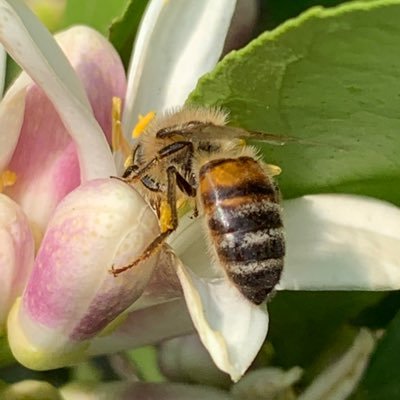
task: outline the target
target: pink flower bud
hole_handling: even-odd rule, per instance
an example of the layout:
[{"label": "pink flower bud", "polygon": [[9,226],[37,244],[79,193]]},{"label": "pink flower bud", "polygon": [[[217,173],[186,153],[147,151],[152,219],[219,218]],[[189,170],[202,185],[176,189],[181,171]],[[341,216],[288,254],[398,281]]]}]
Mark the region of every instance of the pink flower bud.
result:
[{"label": "pink flower bud", "polygon": [[34,264],[34,268],[21,302],[16,304],[9,320],[9,337],[11,349],[20,362],[31,368],[42,369],[53,368],[82,358],[88,345],[88,340],[99,333],[141,295],[150,278],[158,257],[158,253],[133,268],[115,277],[109,272],[112,266],[125,266],[140,257],[144,249],[159,233],[157,217],[136,191],[125,183],[115,179],[89,181],[72,192],[59,204],[49,224]]}]

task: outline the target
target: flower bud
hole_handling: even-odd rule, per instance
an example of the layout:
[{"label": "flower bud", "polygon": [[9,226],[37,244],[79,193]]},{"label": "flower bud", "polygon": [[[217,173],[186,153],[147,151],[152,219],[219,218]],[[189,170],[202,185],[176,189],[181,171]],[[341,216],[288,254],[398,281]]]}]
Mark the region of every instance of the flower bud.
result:
[{"label": "flower bud", "polygon": [[34,369],[49,369],[72,363],[82,359],[89,344],[89,339],[98,334],[140,296],[150,278],[158,257],[158,253],[142,262],[133,268],[115,277],[110,273],[112,266],[119,267],[127,265],[141,256],[144,249],[158,234],[158,220],[141,196],[130,186],[115,179],[89,181],[70,193],[58,206],[50,222],[35,261],[33,271],[22,299],[14,305],[8,324],[10,346],[16,358],[27,367]]}]

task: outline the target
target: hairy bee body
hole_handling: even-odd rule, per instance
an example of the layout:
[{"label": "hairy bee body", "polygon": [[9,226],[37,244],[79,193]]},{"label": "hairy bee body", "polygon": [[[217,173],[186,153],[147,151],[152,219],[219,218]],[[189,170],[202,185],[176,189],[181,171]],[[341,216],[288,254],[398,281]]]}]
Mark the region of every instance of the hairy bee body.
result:
[{"label": "hairy bee body", "polygon": [[199,177],[199,191],[210,234],[219,263],[223,266],[228,276],[237,286],[244,296],[256,304],[262,303],[279,280],[283,266],[283,259],[285,251],[285,244],[279,202],[279,194],[274,183],[264,171],[258,160],[244,156],[239,158],[216,159],[205,164],[200,168]]},{"label": "hairy bee body", "polygon": [[256,304],[262,303],[278,282],[282,271],[285,246],[279,198],[279,191],[252,147],[246,146],[241,138],[250,133],[241,129],[226,126],[226,114],[216,109],[199,108],[191,109],[184,109],[162,116],[151,123],[139,138],[132,156],[132,161],[122,177],[132,184],[136,182],[136,186],[155,207],[160,218],[161,235],[150,244],[142,257],[129,265],[112,271],[117,274],[135,265],[158,249],[171,232],[178,227],[177,201],[182,197],[192,198],[206,220],[206,233],[217,263],[245,297]]}]

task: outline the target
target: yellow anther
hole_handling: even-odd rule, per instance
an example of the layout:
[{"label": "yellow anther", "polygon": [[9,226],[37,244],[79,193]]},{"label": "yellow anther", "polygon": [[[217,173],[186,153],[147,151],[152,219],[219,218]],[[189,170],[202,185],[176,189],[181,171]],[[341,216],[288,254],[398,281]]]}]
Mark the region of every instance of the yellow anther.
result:
[{"label": "yellow anther", "polygon": [[17,176],[15,172],[8,170],[6,170],[0,174],[0,192],[2,192],[5,187],[13,186],[15,183],[17,179]]},{"label": "yellow anther", "polygon": [[121,121],[121,99],[118,97],[113,97],[112,102],[112,148],[113,152],[121,151],[126,158],[131,152],[129,144],[124,137],[122,132]]},{"label": "yellow anther", "polygon": [[124,163],[124,167],[125,169],[129,167],[133,162],[133,158],[131,153],[125,160]]},{"label": "yellow anther", "polygon": [[238,145],[241,146],[245,146],[246,145],[246,141],[243,139],[238,139]]},{"label": "yellow anther", "polygon": [[132,132],[132,138],[138,138],[143,132],[156,115],[154,111],[150,111],[150,112],[145,115],[146,116],[139,115],[138,121]]},{"label": "yellow anther", "polygon": [[266,164],[265,167],[267,174],[271,176],[276,176],[281,174],[282,170],[279,166],[274,165],[270,164]]},{"label": "yellow anther", "polygon": [[163,233],[173,228],[172,221],[172,211],[170,206],[167,201],[163,200],[161,203],[160,208],[160,217],[159,221],[160,227],[161,232]]},{"label": "yellow anther", "polygon": [[121,99],[118,97],[113,97],[112,100],[112,147],[114,151],[118,150],[120,146],[120,137],[122,136],[121,129]]}]

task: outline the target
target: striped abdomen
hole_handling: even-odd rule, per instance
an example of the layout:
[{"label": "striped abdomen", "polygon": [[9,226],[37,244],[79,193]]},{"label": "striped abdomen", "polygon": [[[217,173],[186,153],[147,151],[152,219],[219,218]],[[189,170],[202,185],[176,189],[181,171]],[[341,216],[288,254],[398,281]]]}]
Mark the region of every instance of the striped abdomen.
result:
[{"label": "striped abdomen", "polygon": [[215,250],[220,263],[225,269],[229,277],[237,286],[244,296],[256,304],[262,303],[278,282],[283,268],[283,259],[285,252],[285,245],[279,199],[279,195],[271,178],[267,176],[259,162],[250,157],[238,157],[240,158],[212,160],[201,167],[199,177],[201,198]]}]

